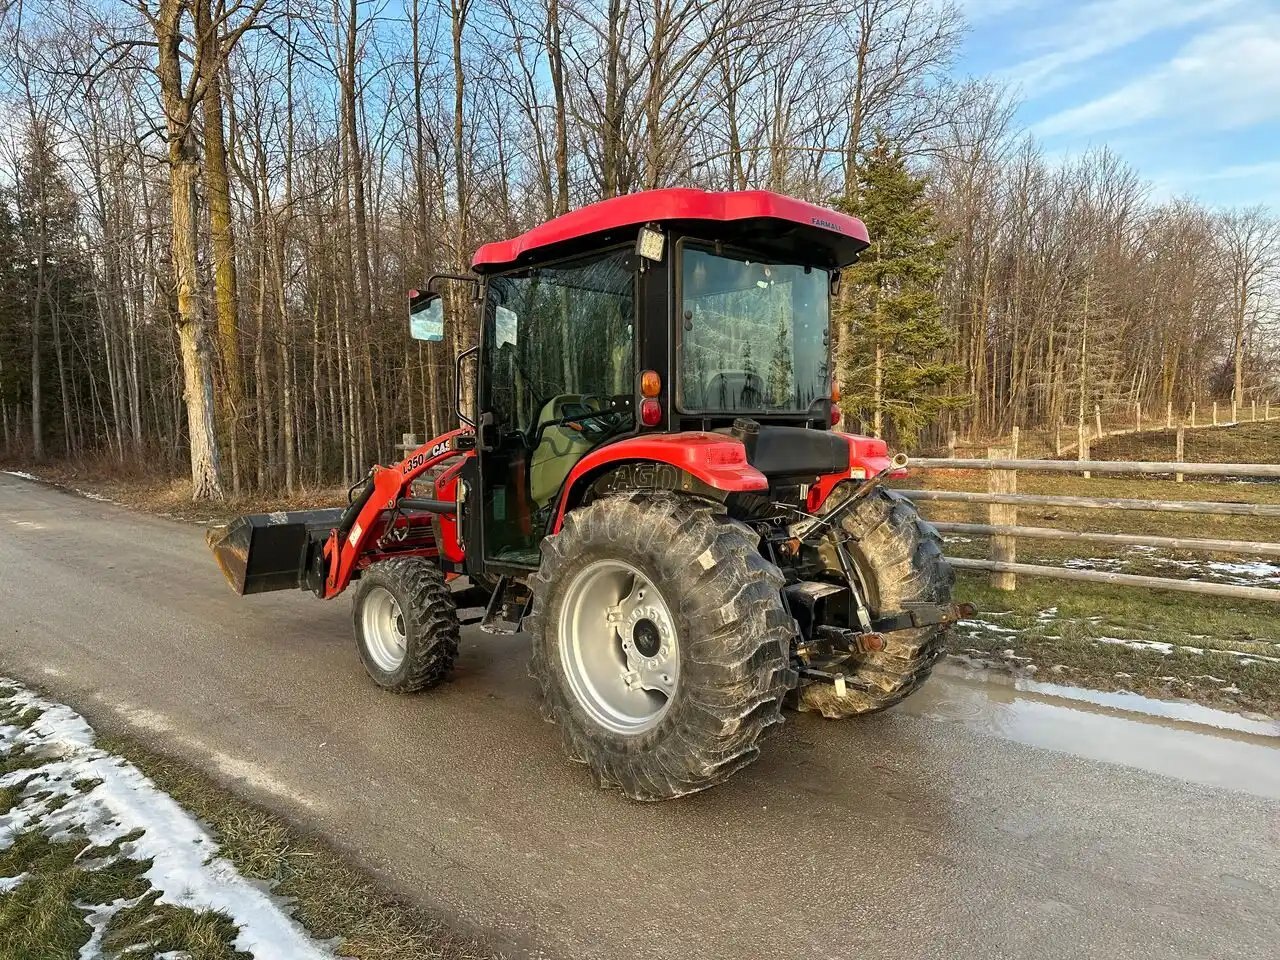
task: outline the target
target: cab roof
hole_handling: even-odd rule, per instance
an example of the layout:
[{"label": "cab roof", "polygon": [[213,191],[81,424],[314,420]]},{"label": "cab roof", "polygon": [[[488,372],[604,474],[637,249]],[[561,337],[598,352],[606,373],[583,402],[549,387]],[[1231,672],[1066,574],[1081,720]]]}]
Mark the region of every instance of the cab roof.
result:
[{"label": "cab roof", "polygon": [[765,254],[830,268],[849,266],[869,243],[867,228],[858,218],[768,191],[713,192],[686,188],[669,188],[625,195],[598,202],[560,216],[511,239],[485,244],[476,253],[471,266],[476,272],[487,273],[547,261],[634,238],[640,226],[649,223],[678,227],[691,234],[747,247]]}]

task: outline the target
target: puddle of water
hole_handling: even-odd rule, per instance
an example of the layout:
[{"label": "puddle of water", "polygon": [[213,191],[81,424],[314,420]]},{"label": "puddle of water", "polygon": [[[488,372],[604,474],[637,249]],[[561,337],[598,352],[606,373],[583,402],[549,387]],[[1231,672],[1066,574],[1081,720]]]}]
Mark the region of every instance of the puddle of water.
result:
[{"label": "puddle of water", "polygon": [[1031,681],[1012,681],[1005,678],[974,679],[977,675],[960,667],[941,666],[931,681],[896,710],[928,718],[960,723],[968,728],[1037,747],[1122,765],[1201,784],[1228,788],[1280,801],[1280,722],[1245,717],[1197,705],[1154,700],[1134,694],[1106,693]]}]

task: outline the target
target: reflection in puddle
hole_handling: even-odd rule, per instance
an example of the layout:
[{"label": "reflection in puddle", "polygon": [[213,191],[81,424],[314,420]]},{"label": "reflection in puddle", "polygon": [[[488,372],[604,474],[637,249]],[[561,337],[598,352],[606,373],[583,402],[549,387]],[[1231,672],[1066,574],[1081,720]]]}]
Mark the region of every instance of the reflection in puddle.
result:
[{"label": "reflection in puddle", "polygon": [[1007,678],[943,664],[930,682],[895,710],[929,718],[958,722],[969,728],[1033,746],[1124,765],[1201,784],[1225,787],[1272,799],[1280,799],[1280,721],[1245,717],[1193,704],[1160,701],[1134,694],[1102,692]]}]

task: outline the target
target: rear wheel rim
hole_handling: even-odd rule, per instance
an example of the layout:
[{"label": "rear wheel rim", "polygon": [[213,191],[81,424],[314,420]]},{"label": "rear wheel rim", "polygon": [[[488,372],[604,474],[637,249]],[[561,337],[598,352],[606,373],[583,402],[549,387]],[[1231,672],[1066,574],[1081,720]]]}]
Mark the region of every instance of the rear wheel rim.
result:
[{"label": "rear wheel rim", "polygon": [[403,663],[406,655],[407,641],[404,617],[398,602],[392,593],[383,586],[374,586],[363,596],[361,612],[361,621],[366,650],[376,666],[387,673],[395,672]]},{"label": "rear wheel rim", "polygon": [[627,561],[612,559],[593,562],[577,573],[566,585],[558,638],[563,668],[574,697],[597,724],[613,732],[628,735],[644,733],[657,725],[670,707],[679,681],[680,659],[677,632],[666,600],[644,573]]}]

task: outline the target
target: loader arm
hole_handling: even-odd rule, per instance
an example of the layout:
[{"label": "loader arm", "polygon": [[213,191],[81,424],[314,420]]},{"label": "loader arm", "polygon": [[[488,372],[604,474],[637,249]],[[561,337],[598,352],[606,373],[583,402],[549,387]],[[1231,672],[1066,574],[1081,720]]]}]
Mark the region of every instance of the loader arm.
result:
[{"label": "loader arm", "polygon": [[[430,545],[397,549],[395,520],[397,511],[445,513],[453,508],[444,501],[413,501],[407,495],[414,481],[433,468],[449,461],[474,455],[474,448],[459,447],[459,438],[473,435],[470,428],[463,427],[428,440],[393,466],[373,466],[362,488],[324,542],[322,554],[326,574],[322,595],[327,600],[343,592],[360,569],[372,562],[390,555],[439,557],[443,553],[461,559],[456,522],[445,524],[433,522],[433,534]],[[449,485],[452,489],[457,471],[450,471]],[[453,543],[441,543],[442,533],[453,539]]]}]

